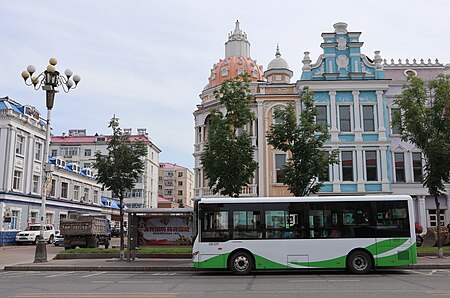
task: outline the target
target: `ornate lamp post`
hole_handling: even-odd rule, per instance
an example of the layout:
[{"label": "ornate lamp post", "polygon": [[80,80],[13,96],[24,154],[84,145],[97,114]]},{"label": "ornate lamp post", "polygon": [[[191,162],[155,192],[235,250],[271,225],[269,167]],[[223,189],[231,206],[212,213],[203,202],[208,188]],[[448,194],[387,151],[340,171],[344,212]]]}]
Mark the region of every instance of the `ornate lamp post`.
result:
[{"label": "ornate lamp post", "polygon": [[36,246],[35,263],[47,262],[47,257],[46,244],[44,238],[44,230],[46,214],[46,201],[48,185],[51,185],[51,173],[52,169],[48,163],[48,158],[50,139],[50,121],[51,111],[53,107],[55,95],[58,91],[57,87],[61,86],[63,91],[67,93],[72,89],[76,88],[81,79],[79,75],[73,75],[73,73],[70,69],[66,69],[64,73],[66,75],[62,75],[56,70],[57,58],[49,58],[49,64],[46,70],[36,76],[32,76],[36,72],[36,68],[32,65],[29,65],[26,70],[21,73],[22,78],[27,86],[33,86],[34,90],[39,90],[41,88],[46,91],[47,122],[46,135],[46,140],[42,165],[43,171],[43,176],[41,188],[41,214],[40,219],[41,227],[39,240]]}]

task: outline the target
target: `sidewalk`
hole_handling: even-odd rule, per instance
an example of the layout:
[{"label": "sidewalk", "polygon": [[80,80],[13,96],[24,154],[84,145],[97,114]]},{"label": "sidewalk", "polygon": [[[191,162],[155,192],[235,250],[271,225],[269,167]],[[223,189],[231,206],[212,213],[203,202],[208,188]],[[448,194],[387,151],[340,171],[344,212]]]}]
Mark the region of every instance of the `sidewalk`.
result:
[{"label": "sidewalk", "polygon": [[[189,259],[167,259],[145,258],[129,262],[116,259],[76,259],[54,260],[44,263],[36,263],[18,264],[10,266],[5,266],[5,271],[191,271],[198,270],[193,267],[193,262]],[[390,267],[388,268],[415,269],[450,269],[450,257],[447,256],[442,259],[432,256],[419,256],[417,264],[408,266],[396,267]]]}]

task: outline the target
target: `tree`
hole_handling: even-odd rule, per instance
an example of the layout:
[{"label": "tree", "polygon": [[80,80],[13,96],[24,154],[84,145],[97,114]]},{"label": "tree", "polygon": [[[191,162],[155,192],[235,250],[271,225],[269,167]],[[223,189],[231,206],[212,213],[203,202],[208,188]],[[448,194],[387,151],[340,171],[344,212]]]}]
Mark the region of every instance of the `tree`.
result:
[{"label": "tree", "polygon": [[327,175],[328,165],[338,162],[338,150],[325,151],[323,145],[329,138],[328,128],[324,124],[316,123],[315,118],[317,114],[317,110],[314,105],[313,93],[305,87],[302,97],[303,106],[298,123],[294,105],[291,102],[286,109],[276,109],[273,116],[281,120],[279,124],[272,124],[267,135],[268,144],[272,145],[276,149],[286,152],[290,152],[290,156],[284,166],[284,182],[295,196],[306,196],[312,193],[318,192],[323,185],[323,182],[318,181],[317,177],[323,177]]},{"label": "tree", "polygon": [[243,74],[233,79],[225,80],[222,85],[219,91],[214,92],[215,98],[220,100],[220,103],[225,107],[226,111],[225,115],[217,109],[211,110],[211,120],[206,142],[205,149],[201,155],[201,160],[206,178],[208,179],[208,186],[212,189],[213,193],[233,197],[238,197],[242,188],[248,184],[254,176],[255,171],[258,165],[254,158],[254,148],[251,137],[243,128],[247,123],[255,118],[254,114],[249,107],[253,97],[250,90],[250,81],[247,74]]},{"label": "tree", "polygon": [[133,188],[137,179],[144,172],[144,163],[142,159],[147,153],[147,149],[145,145],[142,141],[131,142],[129,138],[128,134],[124,134],[119,126],[119,119],[114,116],[110,121],[109,127],[112,128],[113,134],[107,145],[108,155],[102,155],[99,151],[95,153],[96,160],[93,167],[98,170],[96,180],[106,188],[111,191],[113,197],[118,197],[120,202],[120,258],[124,260],[124,237],[123,200],[126,191]]},{"label": "tree", "polygon": [[446,195],[444,183],[449,183],[450,173],[450,117],[449,113],[450,105],[450,75],[439,75],[436,80],[429,82],[428,88],[421,79],[415,76],[409,76],[406,83],[402,89],[402,93],[396,98],[395,103],[399,106],[399,111],[394,112],[392,126],[397,126],[400,130],[401,139],[412,143],[421,150],[424,156],[425,169],[422,181],[424,187],[428,188],[429,194],[434,197],[436,206],[438,231],[437,235],[438,239],[438,257],[443,259],[442,240],[440,229],[441,225],[439,196]]}]

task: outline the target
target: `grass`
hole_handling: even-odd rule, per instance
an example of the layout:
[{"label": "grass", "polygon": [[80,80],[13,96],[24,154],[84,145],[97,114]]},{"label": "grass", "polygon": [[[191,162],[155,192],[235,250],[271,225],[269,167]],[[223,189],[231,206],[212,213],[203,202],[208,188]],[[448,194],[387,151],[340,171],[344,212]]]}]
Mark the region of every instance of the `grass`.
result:
[{"label": "grass", "polygon": [[[137,253],[160,254],[192,254],[192,247],[143,247],[136,250]],[[61,253],[66,254],[75,254],[88,253],[92,254],[101,253],[108,253],[115,254],[119,253],[119,249],[115,248],[114,249],[94,248],[79,248],[77,249],[70,249],[61,251]]]},{"label": "grass", "polygon": [[[433,253],[437,254],[437,247],[418,247],[417,250],[418,253]],[[450,252],[450,246],[443,246],[443,251],[446,252]]]}]

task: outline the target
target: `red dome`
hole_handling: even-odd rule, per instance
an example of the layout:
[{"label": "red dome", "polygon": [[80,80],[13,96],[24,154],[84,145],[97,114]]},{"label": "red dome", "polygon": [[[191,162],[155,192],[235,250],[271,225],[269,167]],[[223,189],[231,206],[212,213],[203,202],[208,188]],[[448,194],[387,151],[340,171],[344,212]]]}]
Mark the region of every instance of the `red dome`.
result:
[{"label": "red dome", "polygon": [[263,72],[260,66],[257,65],[256,61],[249,58],[241,57],[230,57],[223,60],[221,59],[218,63],[214,65],[209,78],[209,83],[206,87],[211,88],[220,85],[224,80],[234,78],[240,74],[246,73],[249,74],[249,80],[254,81],[263,80]]}]

